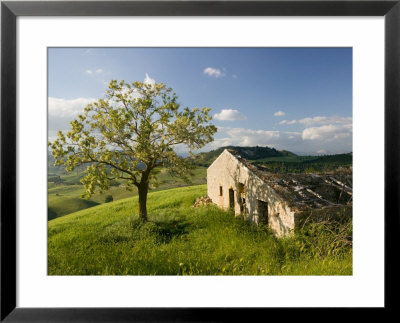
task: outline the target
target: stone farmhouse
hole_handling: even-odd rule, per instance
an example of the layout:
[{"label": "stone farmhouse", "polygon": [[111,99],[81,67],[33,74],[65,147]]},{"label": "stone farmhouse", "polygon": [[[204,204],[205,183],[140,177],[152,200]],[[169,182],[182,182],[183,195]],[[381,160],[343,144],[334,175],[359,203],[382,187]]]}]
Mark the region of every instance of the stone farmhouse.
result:
[{"label": "stone farmhouse", "polygon": [[261,167],[251,164],[232,150],[225,149],[221,154],[210,166],[207,171],[207,179],[208,195],[214,203],[222,208],[234,210],[235,215],[240,215],[256,223],[266,223],[277,236],[283,236],[289,234],[305,220],[317,221],[345,213],[350,216],[352,211],[352,176],[351,171],[321,175],[313,174],[276,174],[268,172]]}]

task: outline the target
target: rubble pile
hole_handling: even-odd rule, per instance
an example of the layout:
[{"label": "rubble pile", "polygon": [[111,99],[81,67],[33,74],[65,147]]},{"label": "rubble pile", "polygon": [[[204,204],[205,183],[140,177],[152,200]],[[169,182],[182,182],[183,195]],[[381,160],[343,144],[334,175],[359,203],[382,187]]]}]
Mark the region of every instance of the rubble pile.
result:
[{"label": "rubble pile", "polygon": [[210,197],[206,196],[202,196],[197,198],[196,198],[195,202],[193,206],[194,208],[203,206],[207,206],[212,204],[212,201]]}]

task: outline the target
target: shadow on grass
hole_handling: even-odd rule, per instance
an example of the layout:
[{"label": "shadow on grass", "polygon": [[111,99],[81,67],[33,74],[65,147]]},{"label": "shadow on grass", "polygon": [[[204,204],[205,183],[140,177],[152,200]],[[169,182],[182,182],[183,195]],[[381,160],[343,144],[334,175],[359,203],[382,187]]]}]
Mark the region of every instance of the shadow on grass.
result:
[{"label": "shadow on grass", "polygon": [[132,221],[132,226],[134,230],[141,235],[143,234],[150,235],[154,238],[156,243],[163,244],[168,243],[174,238],[179,237],[188,233],[188,228],[192,224],[183,218],[181,219],[173,218],[175,219],[150,220],[147,222],[143,222],[140,220],[136,219]]},{"label": "shadow on grass", "polygon": [[49,207],[48,210],[48,221],[58,217],[58,216],[57,212],[53,210],[53,209]]}]

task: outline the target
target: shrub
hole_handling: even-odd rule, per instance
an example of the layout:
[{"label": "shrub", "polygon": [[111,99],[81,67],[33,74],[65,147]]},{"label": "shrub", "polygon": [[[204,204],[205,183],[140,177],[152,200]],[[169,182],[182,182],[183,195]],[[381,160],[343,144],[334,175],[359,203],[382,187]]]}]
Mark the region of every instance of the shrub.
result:
[{"label": "shrub", "polygon": [[314,223],[307,223],[297,232],[295,237],[296,243],[299,247],[300,252],[307,250],[313,257],[319,257],[321,258],[329,256],[336,256],[344,254],[348,252],[352,249],[352,218],[344,215],[339,215],[338,219],[329,219]]},{"label": "shrub", "polygon": [[113,201],[113,196],[111,195],[107,195],[105,198],[105,203],[108,203]]}]

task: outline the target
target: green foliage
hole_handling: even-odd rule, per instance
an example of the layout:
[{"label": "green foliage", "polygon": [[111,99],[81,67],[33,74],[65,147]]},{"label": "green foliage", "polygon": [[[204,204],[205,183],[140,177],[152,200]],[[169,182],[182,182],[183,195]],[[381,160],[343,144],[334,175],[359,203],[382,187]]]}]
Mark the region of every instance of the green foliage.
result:
[{"label": "green foliage", "polygon": [[113,201],[113,196],[111,195],[107,195],[105,198],[105,203],[108,203]]},{"label": "green foliage", "polygon": [[146,195],[150,182],[157,186],[156,175],[161,167],[168,169],[170,173],[186,180],[192,168],[190,161],[179,156],[173,151],[176,145],[183,144],[189,147],[190,151],[198,149],[213,140],[213,136],[216,131],[216,127],[210,124],[209,108],[180,109],[176,94],[162,83],[151,84],[139,82],[128,83],[121,81],[112,80],[109,84],[106,97],[86,106],[82,114],[70,122],[71,129],[65,133],[59,131],[55,142],[49,143],[56,165],[64,165],[67,171],[71,171],[81,165],[86,165],[86,176],[80,180],[85,187],[84,197],[89,198],[97,189],[101,192],[109,189],[110,181],[122,179],[126,180],[125,187],[129,190],[133,185]]},{"label": "green foliage", "polygon": [[138,202],[137,197],[122,200],[101,205],[74,213],[48,222],[48,275],[352,275],[352,248],[350,244],[334,244],[335,237],[351,235],[351,220],[338,221],[334,226],[335,230],[327,223],[303,228],[304,231],[284,239],[277,239],[268,230],[266,226],[256,226],[214,206],[195,208],[191,207],[197,196],[206,195],[206,185],[201,185],[149,193],[149,222],[139,221],[138,214],[133,212]]}]

